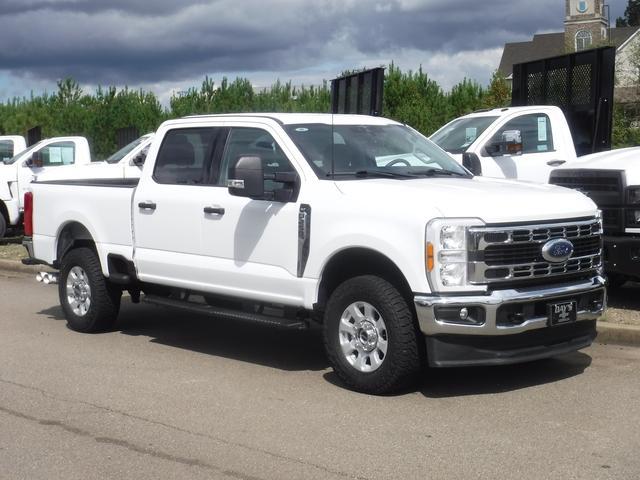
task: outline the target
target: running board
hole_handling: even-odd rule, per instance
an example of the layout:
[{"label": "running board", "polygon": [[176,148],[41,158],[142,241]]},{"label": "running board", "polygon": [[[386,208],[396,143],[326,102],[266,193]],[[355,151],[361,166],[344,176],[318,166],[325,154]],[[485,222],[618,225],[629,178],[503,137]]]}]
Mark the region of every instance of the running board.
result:
[{"label": "running board", "polygon": [[159,306],[169,307],[189,311],[195,313],[208,315],[231,320],[236,320],[245,321],[267,325],[274,327],[303,330],[309,327],[308,322],[301,320],[276,317],[228,309],[187,301],[153,295],[145,295],[142,300],[143,302]]}]

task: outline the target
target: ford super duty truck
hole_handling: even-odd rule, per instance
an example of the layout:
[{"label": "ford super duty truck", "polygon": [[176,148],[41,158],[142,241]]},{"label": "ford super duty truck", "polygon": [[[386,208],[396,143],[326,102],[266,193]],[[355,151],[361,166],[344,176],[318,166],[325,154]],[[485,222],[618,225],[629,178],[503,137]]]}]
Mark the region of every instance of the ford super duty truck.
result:
[{"label": "ford super duty truck", "polygon": [[596,334],[596,320],[605,310],[605,284],[601,272],[601,222],[597,208],[586,195],[564,188],[474,177],[441,149],[409,127],[380,117],[313,114],[238,114],[192,117],[164,122],[153,139],[140,179],[55,181],[35,182],[26,197],[24,243],[30,255],[26,263],[51,265],[58,272],[44,274],[50,283],[58,283],[60,303],[71,329],[89,333],[113,327],[124,290],[132,299],[228,319],[259,322],[291,329],[322,324],[328,360],[348,387],[371,393],[389,392],[414,380],[424,366],[441,367],[506,364],[544,358],[590,346]]},{"label": "ford super duty truck", "polygon": [[575,189],[588,196],[596,203],[603,213],[604,267],[611,287],[619,287],[627,281],[640,279],[640,165],[638,161],[640,154],[640,147],[634,147],[581,156],[578,163],[552,170],[549,183]]},{"label": "ford super duty truck", "polygon": [[476,174],[489,177],[513,179],[533,182],[546,183],[552,170],[559,166],[572,164],[577,158],[571,131],[563,112],[556,106],[540,106],[512,107],[480,111],[457,118],[445,125],[429,138]]}]

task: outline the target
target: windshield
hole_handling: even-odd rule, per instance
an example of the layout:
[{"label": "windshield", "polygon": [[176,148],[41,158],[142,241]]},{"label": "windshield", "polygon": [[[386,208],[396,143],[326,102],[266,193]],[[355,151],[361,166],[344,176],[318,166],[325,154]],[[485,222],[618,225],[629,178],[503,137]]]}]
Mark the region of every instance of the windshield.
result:
[{"label": "windshield", "polygon": [[106,159],[106,163],[117,163],[125,157],[129,153],[132,151],[142,143],[150,137],[144,136],[139,138],[128,144],[116,152]]},{"label": "windshield", "polygon": [[477,117],[462,118],[454,121],[442,128],[429,138],[447,152],[454,154],[460,154],[465,152],[466,150],[493,122],[499,118],[498,116],[481,116]]},{"label": "windshield", "polygon": [[10,165],[23,158],[27,158],[27,156],[37,148],[42,142],[42,141],[33,145],[27,149],[22,151],[11,158],[9,159],[5,159],[3,160],[4,164],[9,165]]},{"label": "windshield", "polygon": [[320,178],[340,176],[385,176],[403,178],[411,178],[424,175],[447,175],[470,176],[466,170],[447,154],[426,138],[407,126],[399,125],[352,125],[296,124],[283,127],[307,159]]}]

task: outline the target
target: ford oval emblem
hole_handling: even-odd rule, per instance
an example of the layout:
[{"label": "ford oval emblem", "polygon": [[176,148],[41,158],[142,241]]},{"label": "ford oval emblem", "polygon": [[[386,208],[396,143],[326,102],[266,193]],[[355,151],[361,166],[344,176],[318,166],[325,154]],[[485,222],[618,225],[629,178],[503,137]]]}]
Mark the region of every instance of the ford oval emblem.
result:
[{"label": "ford oval emblem", "polygon": [[542,248],[542,257],[547,261],[551,263],[559,263],[566,262],[574,252],[574,247],[572,243],[565,239],[553,239],[544,244]]}]

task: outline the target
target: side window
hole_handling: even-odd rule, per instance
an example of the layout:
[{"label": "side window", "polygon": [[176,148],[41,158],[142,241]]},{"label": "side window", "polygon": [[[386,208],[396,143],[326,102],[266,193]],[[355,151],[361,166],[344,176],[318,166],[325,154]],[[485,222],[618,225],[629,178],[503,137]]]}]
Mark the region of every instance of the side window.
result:
[{"label": "side window", "polygon": [[[253,128],[232,128],[228,138],[226,147],[221,164],[221,171],[219,185],[226,186],[226,182],[229,177],[229,170],[238,159],[243,156],[257,156],[261,158],[265,175],[272,174],[278,172],[294,172],[295,170],[273,137],[267,132],[261,129]],[[272,191],[283,187],[282,183],[269,180],[265,180],[265,191]]]},{"label": "side window", "polygon": [[492,139],[490,143],[494,143],[507,141],[514,136],[514,131],[519,131],[521,136],[524,154],[548,152],[554,150],[551,123],[549,117],[544,114],[529,114],[517,117],[511,120],[504,125]]},{"label": "side window", "polygon": [[68,165],[74,164],[75,160],[75,144],[72,142],[56,142],[48,145],[39,150],[42,160],[42,165],[45,167]]},{"label": "side window", "polygon": [[0,143],[0,162],[7,160],[13,157],[14,144],[12,140],[2,140]]},{"label": "side window", "polygon": [[160,147],[154,168],[153,179],[160,184],[177,184],[196,185],[211,184],[211,165],[216,139],[221,129],[213,127],[199,128],[176,129],[168,131]]}]

